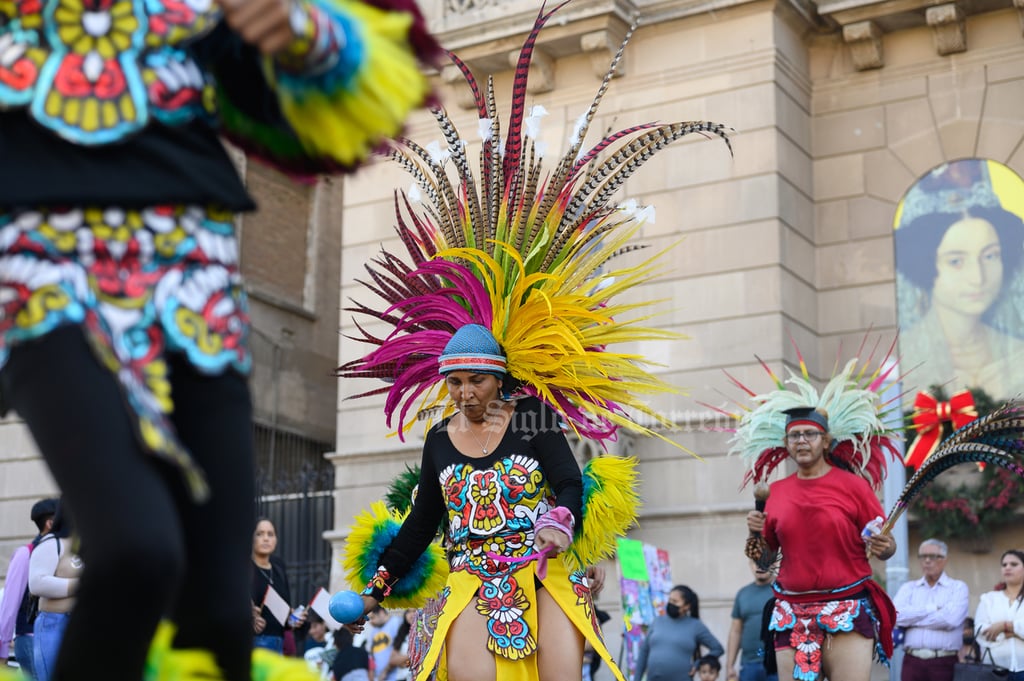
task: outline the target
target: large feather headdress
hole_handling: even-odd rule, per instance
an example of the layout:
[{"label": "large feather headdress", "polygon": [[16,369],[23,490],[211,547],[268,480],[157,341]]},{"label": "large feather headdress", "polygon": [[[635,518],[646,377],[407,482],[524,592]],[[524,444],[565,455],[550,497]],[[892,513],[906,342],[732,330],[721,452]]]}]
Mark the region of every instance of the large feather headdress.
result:
[{"label": "large feather headdress", "polygon": [[567,149],[550,170],[545,170],[533,127],[541,112],[537,106],[527,115],[525,98],[529,65],[539,31],[556,10],[542,9],[521,50],[514,76],[511,107],[503,141],[491,78],[483,91],[464,62],[450,54],[472,90],[478,115],[481,144],[478,169],[471,167],[466,142],[443,109],[433,111],[444,139],[443,145],[425,147],[402,139],[389,155],[411,174],[424,203],[417,207],[408,195],[396,196],[397,230],[408,257],[384,251],[367,266],[370,281],[363,282],[388,304],[380,311],[358,303],[350,309],[386,323],[391,331],[380,337],[357,325],[360,340],[375,346],[367,355],[339,367],[339,376],[384,379],[390,383],[357,396],[386,394],[385,409],[389,427],[396,427],[400,437],[412,424],[411,414],[435,413],[445,398],[437,361],[446,343],[459,328],[470,323],[486,326],[502,346],[510,372],[524,393],[535,395],[560,412],[580,435],[600,440],[612,437],[619,426],[651,434],[631,416],[644,413],[651,423],[669,423],[639,399],[640,394],[676,391],[645,368],[643,356],[618,350],[622,343],[679,338],[672,333],[645,325],[644,302],[617,302],[620,293],[656,276],[655,257],[633,266],[613,267],[612,258],[634,248],[628,244],[642,223],[642,215],[611,203],[621,184],[655,153],[690,132],[728,139],[725,126],[708,122],[644,124],[609,133],[588,149],[583,143],[629,38],[628,34],[588,109],[579,119]]},{"label": "large feather headdress", "polygon": [[889,362],[891,349],[876,369],[870,371],[871,357],[863,363],[858,359],[850,359],[840,370],[838,363],[829,381],[819,390],[812,381],[803,358],[797,349],[800,373],[792,372],[784,382],[761,360],[762,365],[775,384],[775,391],[757,394],[729,375],[730,380],[748,395],[750,405],[740,404],[741,411],[733,413],[712,406],[737,421],[729,452],[741,455],[749,468],[743,483],[766,481],[774,469],[787,459],[788,453],[784,445],[786,418],[785,410],[797,407],[814,407],[827,413],[830,433],[834,444],[830,454],[831,461],[865,477],[877,490],[884,479],[888,458],[899,460],[899,453],[892,440],[899,435],[887,423],[890,410],[899,410],[898,397],[883,403],[880,394],[890,384],[889,377],[896,364]]}]

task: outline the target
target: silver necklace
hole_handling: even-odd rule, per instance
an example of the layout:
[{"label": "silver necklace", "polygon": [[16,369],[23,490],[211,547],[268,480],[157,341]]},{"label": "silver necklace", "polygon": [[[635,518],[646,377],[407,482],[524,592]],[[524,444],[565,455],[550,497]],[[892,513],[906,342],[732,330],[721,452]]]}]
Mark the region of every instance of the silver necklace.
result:
[{"label": "silver necklace", "polygon": [[271,586],[274,582],[273,577],[273,567],[266,569],[258,565],[256,565],[257,568]]},{"label": "silver necklace", "polygon": [[463,412],[464,419],[467,425],[467,430],[481,449],[483,455],[487,455],[489,451],[489,445],[492,437],[496,429],[491,429],[485,443],[481,443],[479,439],[473,431],[469,421]]}]

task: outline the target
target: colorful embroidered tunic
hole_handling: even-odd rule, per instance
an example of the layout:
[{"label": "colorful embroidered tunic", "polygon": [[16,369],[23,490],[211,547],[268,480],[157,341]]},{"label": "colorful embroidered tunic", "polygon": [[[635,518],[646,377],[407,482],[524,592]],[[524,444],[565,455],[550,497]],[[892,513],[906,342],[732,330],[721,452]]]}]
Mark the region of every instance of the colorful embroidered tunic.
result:
[{"label": "colorful embroidered tunic", "polygon": [[[420,71],[407,41],[413,17],[342,0],[296,1],[290,22],[297,39],[275,58],[264,57],[226,27],[213,0],[0,0],[0,368],[14,346],[69,324],[81,325],[100,362],[116,374],[137,420],[138,436],[146,449],[181,466],[197,499],[206,495],[205,483],[167,419],[173,409],[165,353],[180,352],[202,373],[247,372],[252,362],[247,346],[249,320],[238,268],[238,249],[231,212],[255,207],[217,136],[223,133],[288,171],[305,175],[354,167],[383,136],[396,133],[406,112],[426,95],[426,81],[402,82]],[[355,102],[384,96],[376,80],[397,80],[407,91],[377,127],[365,127]],[[395,41],[386,59],[371,59],[380,43]],[[311,116],[323,121],[324,131],[305,124]],[[347,140],[325,151],[321,135],[332,146],[339,134]]]},{"label": "colorful embroidered tunic", "polygon": [[537,679],[537,593],[543,587],[622,680],[604,644],[584,572],[569,570],[562,558],[550,559],[545,579],[537,577],[536,561],[511,562],[534,553],[534,526],[538,518],[556,505],[568,508],[575,518],[577,535],[581,528],[580,510],[583,490],[580,471],[559,425],[558,415],[533,397],[519,401],[501,443],[489,454],[481,458],[467,457],[455,449],[445,431],[447,420],[429,431],[424,447],[419,490],[411,513],[381,560],[382,566],[394,580],[403,576],[434,538],[440,521],[445,520],[445,539],[451,570],[439,603],[430,606],[436,616],[430,648],[413,672],[422,681],[438,668],[438,678],[446,678],[443,646],[449,626],[469,606],[487,618],[488,648],[494,655],[499,679]]}]

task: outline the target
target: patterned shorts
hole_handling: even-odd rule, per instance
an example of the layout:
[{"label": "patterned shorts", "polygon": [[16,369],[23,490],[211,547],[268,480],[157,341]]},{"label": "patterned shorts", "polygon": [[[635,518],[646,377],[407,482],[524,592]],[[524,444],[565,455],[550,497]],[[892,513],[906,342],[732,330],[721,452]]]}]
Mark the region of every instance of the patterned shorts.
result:
[{"label": "patterned shorts", "polygon": [[820,677],[823,647],[827,636],[838,633],[855,632],[869,639],[875,639],[875,626],[870,603],[867,598],[857,598],[798,604],[777,597],[769,623],[769,630],[775,633],[775,650],[794,649],[794,680],[811,681]]},{"label": "patterned shorts", "polygon": [[230,212],[191,206],[158,206],[139,210],[87,207],[17,211],[0,215],[0,368],[6,363],[13,345],[42,337],[59,326],[80,325],[99,361],[115,374],[136,417],[137,435],[145,449],[182,467],[196,497],[204,496],[202,475],[177,437],[168,417],[173,410],[166,352],[181,352],[199,372],[214,375],[230,369],[246,374],[252,364],[248,347],[249,315],[238,269],[238,247]]}]

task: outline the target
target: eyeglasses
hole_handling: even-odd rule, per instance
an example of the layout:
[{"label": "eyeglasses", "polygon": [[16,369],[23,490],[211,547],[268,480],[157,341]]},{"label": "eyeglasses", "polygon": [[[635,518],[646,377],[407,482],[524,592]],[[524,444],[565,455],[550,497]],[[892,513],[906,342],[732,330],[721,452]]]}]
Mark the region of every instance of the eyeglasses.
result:
[{"label": "eyeglasses", "polygon": [[813,430],[811,431],[793,431],[786,433],[786,440],[790,443],[794,443],[798,442],[802,439],[810,443],[816,442],[823,434],[823,432],[819,430]]},{"label": "eyeglasses", "polygon": [[935,561],[942,560],[946,558],[946,556],[939,554],[919,554],[918,558],[922,561]]}]

